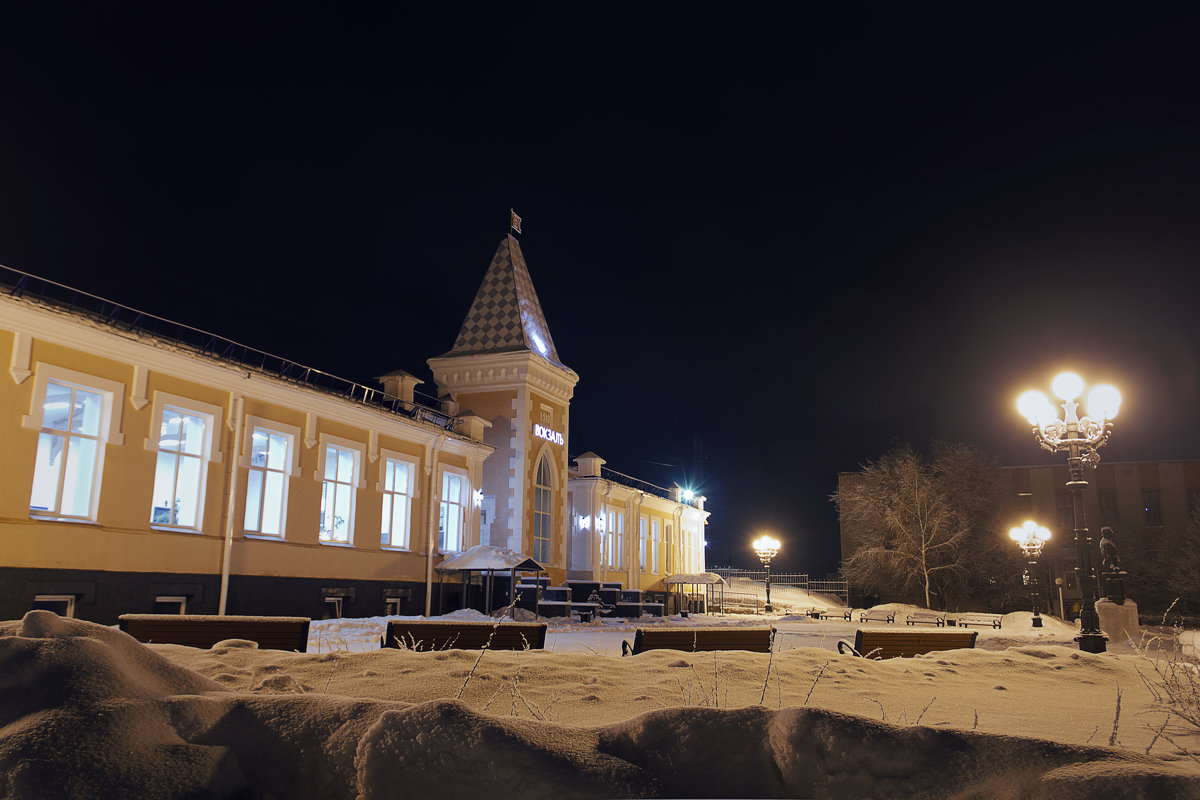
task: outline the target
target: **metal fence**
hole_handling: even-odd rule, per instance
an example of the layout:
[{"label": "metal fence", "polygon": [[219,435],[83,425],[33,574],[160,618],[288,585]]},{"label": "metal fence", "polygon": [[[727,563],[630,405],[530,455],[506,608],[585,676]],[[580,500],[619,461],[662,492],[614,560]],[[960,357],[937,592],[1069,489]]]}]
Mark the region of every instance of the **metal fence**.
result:
[{"label": "metal fence", "polygon": [[152,338],[178,349],[185,350],[251,371],[341,397],[348,400],[453,430],[459,420],[442,409],[437,398],[423,398],[416,402],[410,402],[371,387],[259,350],[212,333],[160,317],[24,272],[0,265],[0,284],[12,298],[68,312],[133,336]]},{"label": "metal fence", "polygon": [[[845,580],[811,579],[807,573],[783,573],[771,572],[771,583],[773,587],[791,587],[812,593],[818,593],[836,596],[844,603],[848,603],[848,589]],[[710,567],[708,571],[715,573],[731,584],[734,579],[742,579],[766,585],[766,569],[750,570],[726,567]]]}]

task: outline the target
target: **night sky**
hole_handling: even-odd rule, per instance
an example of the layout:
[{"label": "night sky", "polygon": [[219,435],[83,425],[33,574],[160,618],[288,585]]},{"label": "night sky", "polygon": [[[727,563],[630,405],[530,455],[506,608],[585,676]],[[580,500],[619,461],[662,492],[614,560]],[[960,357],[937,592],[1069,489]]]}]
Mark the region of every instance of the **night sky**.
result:
[{"label": "night sky", "polygon": [[1002,5],[951,13],[894,4],[841,4],[847,11],[672,3],[608,5],[497,3],[484,12],[462,4],[381,4],[375,9],[177,3],[57,12],[44,3],[0,6],[0,262],[362,382],[397,368],[430,377],[424,360],[449,350],[513,208],[525,219],[521,244],[560,357],[581,376],[571,408],[570,454],[597,451],[615,469],[662,485],[693,484],[709,498],[709,564],[752,563],[748,540],[769,530],[785,542],[776,565],[821,574],[837,567],[837,517],[829,500],[838,476],[905,440],[923,448],[934,438],[975,443],[1007,465],[1058,463],[1038,449],[1013,404],[1022,389],[1043,388],[1061,367],[1120,386],[1126,398],[1105,460],[1200,458],[1200,11],[1125,9],[1115,17],[1094,6],[1019,14]]}]

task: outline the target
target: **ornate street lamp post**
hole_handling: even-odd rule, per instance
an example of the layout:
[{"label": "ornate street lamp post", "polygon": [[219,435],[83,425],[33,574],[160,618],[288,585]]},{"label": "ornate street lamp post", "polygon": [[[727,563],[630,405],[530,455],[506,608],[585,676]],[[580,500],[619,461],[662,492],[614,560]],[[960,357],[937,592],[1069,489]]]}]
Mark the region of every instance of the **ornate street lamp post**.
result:
[{"label": "ornate street lamp post", "polygon": [[764,535],[755,540],[752,544],[754,551],[766,569],[766,603],[763,610],[770,614],[773,610],[770,599],[770,564],[773,557],[778,553],[781,543],[772,537]]},{"label": "ornate street lamp post", "polygon": [[1009,535],[1018,545],[1027,558],[1029,566],[1023,576],[1023,584],[1030,587],[1033,617],[1031,627],[1042,627],[1043,623],[1039,613],[1040,595],[1036,573],[1037,560],[1046,541],[1051,538],[1051,531],[1031,520],[1025,522],[1022,526],[1010,529]]},{"label": "ornate street lamp post", "polygon": [[1099,463],[1098,449],[1107,443],[1112,431],[1112,420],[1118,412],[1121,400],[1120,394],[1112,385],[1093,386],[1087,397],[1087,416],[1077,417],[1078,399],[1083,392],[1083,379],[1071,372],[1063,372],[1053,379],[1051,389],[1062,402],[1063,418],[1059,418],[1057,409],[1042,392],[1027,391],[1018,398],[1017,407],[1033,426],[1033,435],[1041,447],[1050,452],[1066,452],[1068,458],[1069,478],[1066,484],[1072,499],[1075,539],[1077,550],[1076,579],[1081,592],[1080,634],[1075,640],[1083,651],[1094,653],[1105,652],[1107,637],[1101,632],[1095,603],[1098,592],[1097,577],[1093,566],[1091,540],[1084,522],[1082,496],[1087,483],[1084,473],[1085,466],[1093,468]]}]

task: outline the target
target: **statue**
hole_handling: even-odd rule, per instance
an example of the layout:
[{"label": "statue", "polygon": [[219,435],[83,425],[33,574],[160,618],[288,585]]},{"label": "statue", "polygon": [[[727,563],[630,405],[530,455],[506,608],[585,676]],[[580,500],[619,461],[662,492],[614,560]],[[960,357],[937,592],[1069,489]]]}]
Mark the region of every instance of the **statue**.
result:
[{"label": "statue", "polygon": [[1121,567],[1116,545],[1112,538],[1114,532],[1112,528],[1108,526],[1101,527],[1100,549],[1102,562],[1102,571],[1107,573],[1110,572],[1121,574],[1125,574]]}]

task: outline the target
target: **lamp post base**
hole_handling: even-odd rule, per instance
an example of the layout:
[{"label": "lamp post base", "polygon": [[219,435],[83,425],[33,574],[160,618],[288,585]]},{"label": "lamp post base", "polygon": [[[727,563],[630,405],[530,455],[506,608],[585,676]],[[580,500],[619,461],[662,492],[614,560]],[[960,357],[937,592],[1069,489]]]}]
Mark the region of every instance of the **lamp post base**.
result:
[{"label": "lamp post base", "polygon": [[1107,636],[1101,633],[1082,633],[1073,640],[1078,644],[1080,651],[1097,654],[1106,652]]},{"label": "lamp post base", "polygon": [[1032,619],[1032,627],[1037,628],[1043,627],[1043,620],[1041,616],[1035,615]]},{"label": "lamp post base", "polygon": [[764,612],[767,613],[772,613],[773,609],[772,605],[768,603],[764,605]]}]

